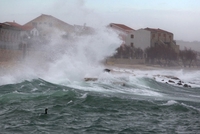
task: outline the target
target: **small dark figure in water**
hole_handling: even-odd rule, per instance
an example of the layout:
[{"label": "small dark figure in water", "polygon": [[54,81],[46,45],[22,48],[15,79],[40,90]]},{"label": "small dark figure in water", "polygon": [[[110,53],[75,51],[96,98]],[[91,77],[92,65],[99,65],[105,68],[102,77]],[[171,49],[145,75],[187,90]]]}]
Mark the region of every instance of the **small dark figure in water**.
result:
[{"label": "small dark figure in water", "polygon": [[47,109],[48,111],[47,107],[45,110],[45,114],[47,114]]}]

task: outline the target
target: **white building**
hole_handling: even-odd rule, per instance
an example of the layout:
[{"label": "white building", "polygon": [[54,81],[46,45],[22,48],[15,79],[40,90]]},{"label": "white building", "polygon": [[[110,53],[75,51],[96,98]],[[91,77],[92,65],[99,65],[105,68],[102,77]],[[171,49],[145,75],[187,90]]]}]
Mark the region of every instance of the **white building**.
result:
[{"label": "white building", "polygon": [[[73,26],[65,22],[54,17],[50,15],[47,15],[43,14],[39,16],[30,21],[23,26],[27,27],[31,27],[35,28],[39,31],[39,35],[44,37],[48,37],[51,38],[51,34],[56,33],[54,34],[58,34],[59,31],[59,34],[65,33],[68,34],[72,32],[73,32],[74,28]],[[34,28],[31,32],[35,34],[37,34],[35,29]]]},{"label": "white building", "polygon": [[151,45],[151,32],[143,29],[135,30],[125,25],[121,24],[111,23],[110,26],[112,28],[118,33],[120,37],[123,41],[122,47],[124,45],[136,48],[140,48],[143,49],[143,50]]},{"label": "white building", "polygon": [[118,50],[118,53],[120,53],[116,56],[122,58],[142,58],[144,55],[145,49],[149,47],[153,47],[157,45],[164,45],[173,48],[178,54],[179,52],[179,47],[174,40],[174,36],[173,33],[160,29],[151,28],[147,28],[143,29],[135,30],[125,25],[121,24],[111,23],[109,26],[115,30],[119,35],[123,42],[121,46]]},{"label": "white building", "polygon": [[121,45],[132,46],[133,48],[134,43],[133,45],[134,33],[135,30],[127,26],[122,24],[110,23],[110,24],[109,26],[117,32],[122,40],[123,40],[123,44]]},{"label": "white building", "polygon": [[144,49],[151,46],[151,32],[143,29],[140,29],[135,31],[134,32],[133,46],[136,48],[141,48],[142,50],[146,50]]},{"label": "white building", "polygon": [[143,49],[143,50],[148,47],[152,47],[159,44],[166,45],[173,48],[178,54],[179,50],[179,47],[174,40],[174,38],[173,33],[163,30],[158,28],[159,29],[151,28],[147,28],[143,29],[140,29],[135,31],[134,34],[134,40],[133,38],[134,47]]}]

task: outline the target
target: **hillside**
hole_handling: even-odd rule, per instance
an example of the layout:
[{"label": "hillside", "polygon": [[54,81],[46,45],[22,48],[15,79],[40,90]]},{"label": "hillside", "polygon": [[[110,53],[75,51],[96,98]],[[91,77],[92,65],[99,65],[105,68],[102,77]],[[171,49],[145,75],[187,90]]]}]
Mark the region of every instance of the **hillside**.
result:
[{"label": "hillside", "polygon": [[183,50],[185,47],[189,49],[191,48],[193,50],[200,52],[200,42],[198,41],[189,42],[189,41],[176,40],[176,44],[180,46],[180,50]]}]

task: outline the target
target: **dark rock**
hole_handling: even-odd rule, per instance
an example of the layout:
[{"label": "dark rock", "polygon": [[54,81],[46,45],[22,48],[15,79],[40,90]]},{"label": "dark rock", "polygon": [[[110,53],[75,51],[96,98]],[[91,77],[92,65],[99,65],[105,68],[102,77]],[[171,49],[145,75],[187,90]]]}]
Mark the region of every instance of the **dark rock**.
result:
[{"label": "dark rock", "polygon": [[169,78],[175,80],[181,80],[177,77],[173,76],[166,76],[164,77]]},{"label": "dark rock", "polygon": [[84,78],[85,81],[97,81],[99,79],[95,78]]},{"label": "dark rock", "polygon": [[112,70],[108,69],[104,69],[104,72],[110,72]]},{"label": "dark rock", "polygon": [[181,85],[182,85],[182,82],[180,81],[176,84]]},{"label": "dark rock", "polygon": [[185,87],[192,87],[190,85],[186,84],[182,85]]},{"label": "dark rock", "polygon": [[174,81],[170,80],[168,80],[168,82],[172,83],[176,83]]},{"label": "dark rock", "polygon": [[176,83],[179,85],[182,85],[182,83],[180,82]]}]

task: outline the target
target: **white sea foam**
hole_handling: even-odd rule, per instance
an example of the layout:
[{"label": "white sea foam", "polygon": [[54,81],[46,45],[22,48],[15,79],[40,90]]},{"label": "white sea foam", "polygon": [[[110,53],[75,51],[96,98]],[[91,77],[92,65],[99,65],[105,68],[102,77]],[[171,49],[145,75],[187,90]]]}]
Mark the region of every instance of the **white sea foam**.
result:
[{"label": "white sea foam", "polygon": [[191,108],[198,111],[199,112],[200,112],[200,108],[197,108],[193,106],[188,105],[184,103],[182,103],[180,104],[188,108]]},{"label": "white sea foam", "polygon": [[171,100],[167,101],[167,103],[161,105],[168,105],[166,106],[177,104],[178,102],[174,100]]},{"label": "white sea foam", "polygon": [[69,104],[73,102],[71,99],[67,104]]},{"label": "white sea foam", "polygon": [[87,97],[87,93],[83,94],[80,98],[86,98]]},{"label": "white sea foam", "polygon": [[34,92],[38,90],[37,88],[34,88],[30,91],[33,92]]}]

